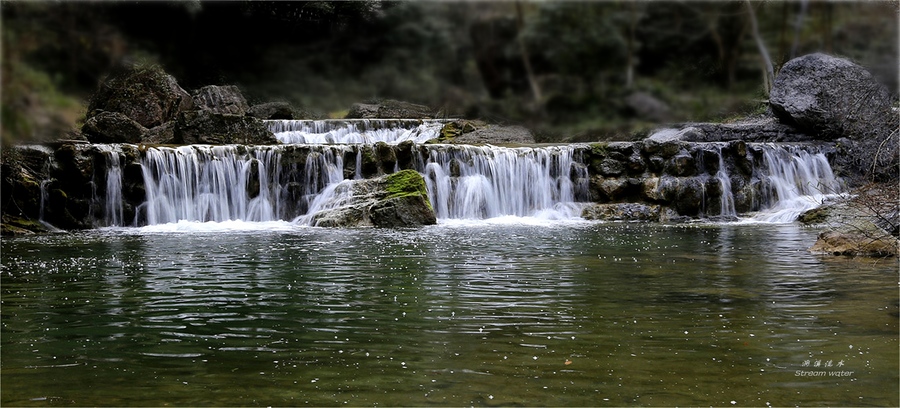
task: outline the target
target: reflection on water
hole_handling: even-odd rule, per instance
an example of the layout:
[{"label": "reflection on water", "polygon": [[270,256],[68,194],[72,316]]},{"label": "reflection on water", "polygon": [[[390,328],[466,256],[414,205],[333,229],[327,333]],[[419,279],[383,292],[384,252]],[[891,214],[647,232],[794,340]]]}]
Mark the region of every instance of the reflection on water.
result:
[{"label": "reflection on water", "polygon": [[731,225],[679,226],[573,223],[538,225],[442,225],[416,230],[280,228],[264,231],[179,232],[118,229],[2,240],[2,405],[610,405],[874,405],[898,406],[897,260],[865,261],[813,256],[806,252],[817,232],[792,225]]}]

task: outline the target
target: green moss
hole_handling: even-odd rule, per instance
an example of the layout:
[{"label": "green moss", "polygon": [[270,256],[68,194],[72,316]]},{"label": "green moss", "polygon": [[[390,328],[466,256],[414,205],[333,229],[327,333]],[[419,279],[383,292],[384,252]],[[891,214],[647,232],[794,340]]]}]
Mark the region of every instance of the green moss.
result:
[{"label": "green moss", "polygon": [[592,155],[597,156],[604,156],[608,155],[608,143],[594,143],[590,144],[591,151]]},{"label": "green moss", "polygon": [[417,171],[410,169],[406,169],[389,175],[385,177],[385,189],[388,194],[388,198],[393,198],[411,196],[422,196],[431,209],[431,205],[428,199],[426,185],[423,177]]}]

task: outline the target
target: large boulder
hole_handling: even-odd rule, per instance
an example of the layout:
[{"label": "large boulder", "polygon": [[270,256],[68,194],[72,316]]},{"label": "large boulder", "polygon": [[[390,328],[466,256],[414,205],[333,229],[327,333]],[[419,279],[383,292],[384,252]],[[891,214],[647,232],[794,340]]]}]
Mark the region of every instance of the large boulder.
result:
[{"label": "large boulder", "polygon": [[239,89],[233,85],[217,86],[219,85],[209,85],[199,89],[194,92],[193,97],[194,104],[201,110],[220,114],[245,115],[250,108],[246,100]]},{"label": "large boulder", "polygon": [[82,128],[82,132],[91,143],[140,143],[148,129],[124,114],[119,112],[100,111],[86,120]]},{"label": "large boulder", "polygon": [[258,145],[279,144],[273,133],[269,131],[261,120],[253,117],[236,115],[214,113],[210,111],[194,111],[181,114],[177,119],[174,131],[174,142],[180,144],[237,144]]},{"label": "large boulder", "polygon": [[774,113],[781,121],[797,127],[806,132],[827,139],[835,139],[841,137],[860,137],[882,126],[887,126],[885,114],[891,112],[891,99],[889,91],[864,68],[846,59],[833,57],[825,54],[817,53],[789,60],[779,72],[773,84],[769,101]]},{"label": "large boulder", "polygon": [[320,212],[313,215],[313,224],[317,226],[330,227],[353,227],[370,226],[392,228],[432,225],[436,223],[435,213],[428,199],[425,183],[421,175],[413,170],[409,169],[373,179],[346,182],[337,188],[344,190],[335,192],[340,199],[340,205]]},{"label": "large boulder", "polygon": [[116,70],[105,79],[91,99],[88,108],[87,120],[103,111],[120,113],[146,128],[151,128],[172,120],[181,112],[188,111],[194,109],[192,97],[180,87],[175,79],[157,66],[127,67]]}]

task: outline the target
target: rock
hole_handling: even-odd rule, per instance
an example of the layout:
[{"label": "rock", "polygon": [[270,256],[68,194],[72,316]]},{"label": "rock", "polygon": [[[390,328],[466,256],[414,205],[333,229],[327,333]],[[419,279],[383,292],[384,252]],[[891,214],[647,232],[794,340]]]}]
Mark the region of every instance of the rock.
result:
[{"label": "rock", "polygon": [[640,118],[655,122],[664,122],[670,119],[670,110],[669,106],[649,93],[643,92],[635,92],[625,97],[625,106],[634,114]]},{"label": "rock", "polygon": [[[889,125],[885,115],[897,116],[891,112],[891,97],[886,87],[882,85],[864,68],[846,59],[833,57],[825,54],[817,53],[789,60],[779,72],[773,84],[769,101],[775,115],[783,122],[830,141],[840,137],[860,138],[873,131],[880,133],[885,132],[881,128]],[[897,127],[892,127],[888,133]]]},{"label": "rock", "polygon": [[504,126],[491,125],[461,134],[454,139],[452,143],[459,144],[531,144],[535,143],[534,136],[531,131],[524,127],[520,126]]},{"label": "rock", "polygon": [[194,92],[193,97],[194,104],[201,110],[220,114],[245,115],[249,109],[247,102],[239,89],[233,85],[217,86],[219,85],[209,85],[199,89]]},{"label": "rock", "polygon": [[336,208],[325,210],[313,215],[314,225],[333,227],[354,227],[369,226],[390,228],[413,227],[436,224],[436,217],[428,198],[424,178],[415,171],[410,169],[373,179],[346,181],[337,188],[349,189],[341,192],[343,205]]},{"label": "rock", "polygon": [[853,256],[873,256],[877,257],[898,256],[898,243],[897,239],[889,236],[877,237],[873,237],[861,232],[855,231],[844,231],[828,230],[820,233],[815,244],[808,250],[814,253]]},{"label": "rock", "polygon": [[616,221],[660,221],[661,210],[659,205],[649,205],[637,203],[619,203],[617,204],[596,204],[586,207],[582,212],[582,218],[589,220]]},{"label": "rock", "polygon": [[435,110],[427,106],[400,101],[392,100],[385,100],[375,104],[362,104],[360,103],[352,105],[350,110],[344,118],[351,119],[430,119],[435,117]]},{"label": "rock", "polygon": [[254,105],[247,110],[247,115],[266,120],[289,120],[294,119],[293,108],[288,102],[271,102],[255,105]]},{"label": "rock", "polygon": [[279,143],[272,132],[268,130],[260,119],[254,117],[214,113],[210,111],[195,111],[183,113],[177,118],[174,134],[174,142],[181,144],[236,144],[259,145],[277,144]]},{"label": "rock", "polygon": [[689,176],[694,175],[697,171],[695,160],[691,155],[683,151],[671,158],[665,165],[665,172],[672,175],[679,176]]},{"label": "rock", "polygon": [[691,129],[691,131],[683,134],[682,141],[693,142],[716,142],[729,141],[762,142],[766,143],[775,142],[802,142],[815,140],[814,136],[778,121],[773,115],[749,118],[729,123],[691,123],[682,125],[684,129]]},{"label": "rock", "polygon": [[88,108],[88,120],[101,111],[121,113],[146,128],[151,128],[172,120],[181,112],[188,111],[194,109],[192,97],[180,87],[175,79],[156,66],[136,67],[118,69],[108,76],[91,99]]},{"label": "rock", "polygon": [[373,119],[378,118],[378,113],[379,105],[375,104],[366,104],[358,103],[352,105],[348,113],[345,117],[347,119]]},{"label": "rock", "polygon": [[644,151],[651,155],[658,155],[665,159],[673,156],[681,150],[687,140],[694,138],[693,133],[698,132],[697,128],[689,127],[682,129],[666,129],[658,130],[642,141]]},{"label": "rock", "polygon": [[140,143],[148,129],[124,114],[119,112],[114,112],[102,111],[87,119],[81,130],[90,142],[95,143]]},{"label": "rock", "polygon": [[142,143],[155,144],[171,144],[175,143],[175,133],[176,123],[174,120],[155,127],[146,131],[141,141]]}]

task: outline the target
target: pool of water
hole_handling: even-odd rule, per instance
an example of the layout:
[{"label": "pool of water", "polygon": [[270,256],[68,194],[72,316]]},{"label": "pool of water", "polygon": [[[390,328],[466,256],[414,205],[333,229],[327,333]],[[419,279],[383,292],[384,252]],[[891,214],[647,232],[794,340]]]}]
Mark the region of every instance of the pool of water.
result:
[{"label": "pool of water", "polygon": [[2,240],[2,340],[0,405],[209,405],[420,406],[424,405],[655,406],[685,405],[752,406],[898,406],[898,261],[815,256],[806,252],[818,232],[795,225],[689,225],[609,224],[581,222],[468,224],[462,221],[414,230],[339,230],[276,224],[260,228],[204,228],[110,229]]}]

